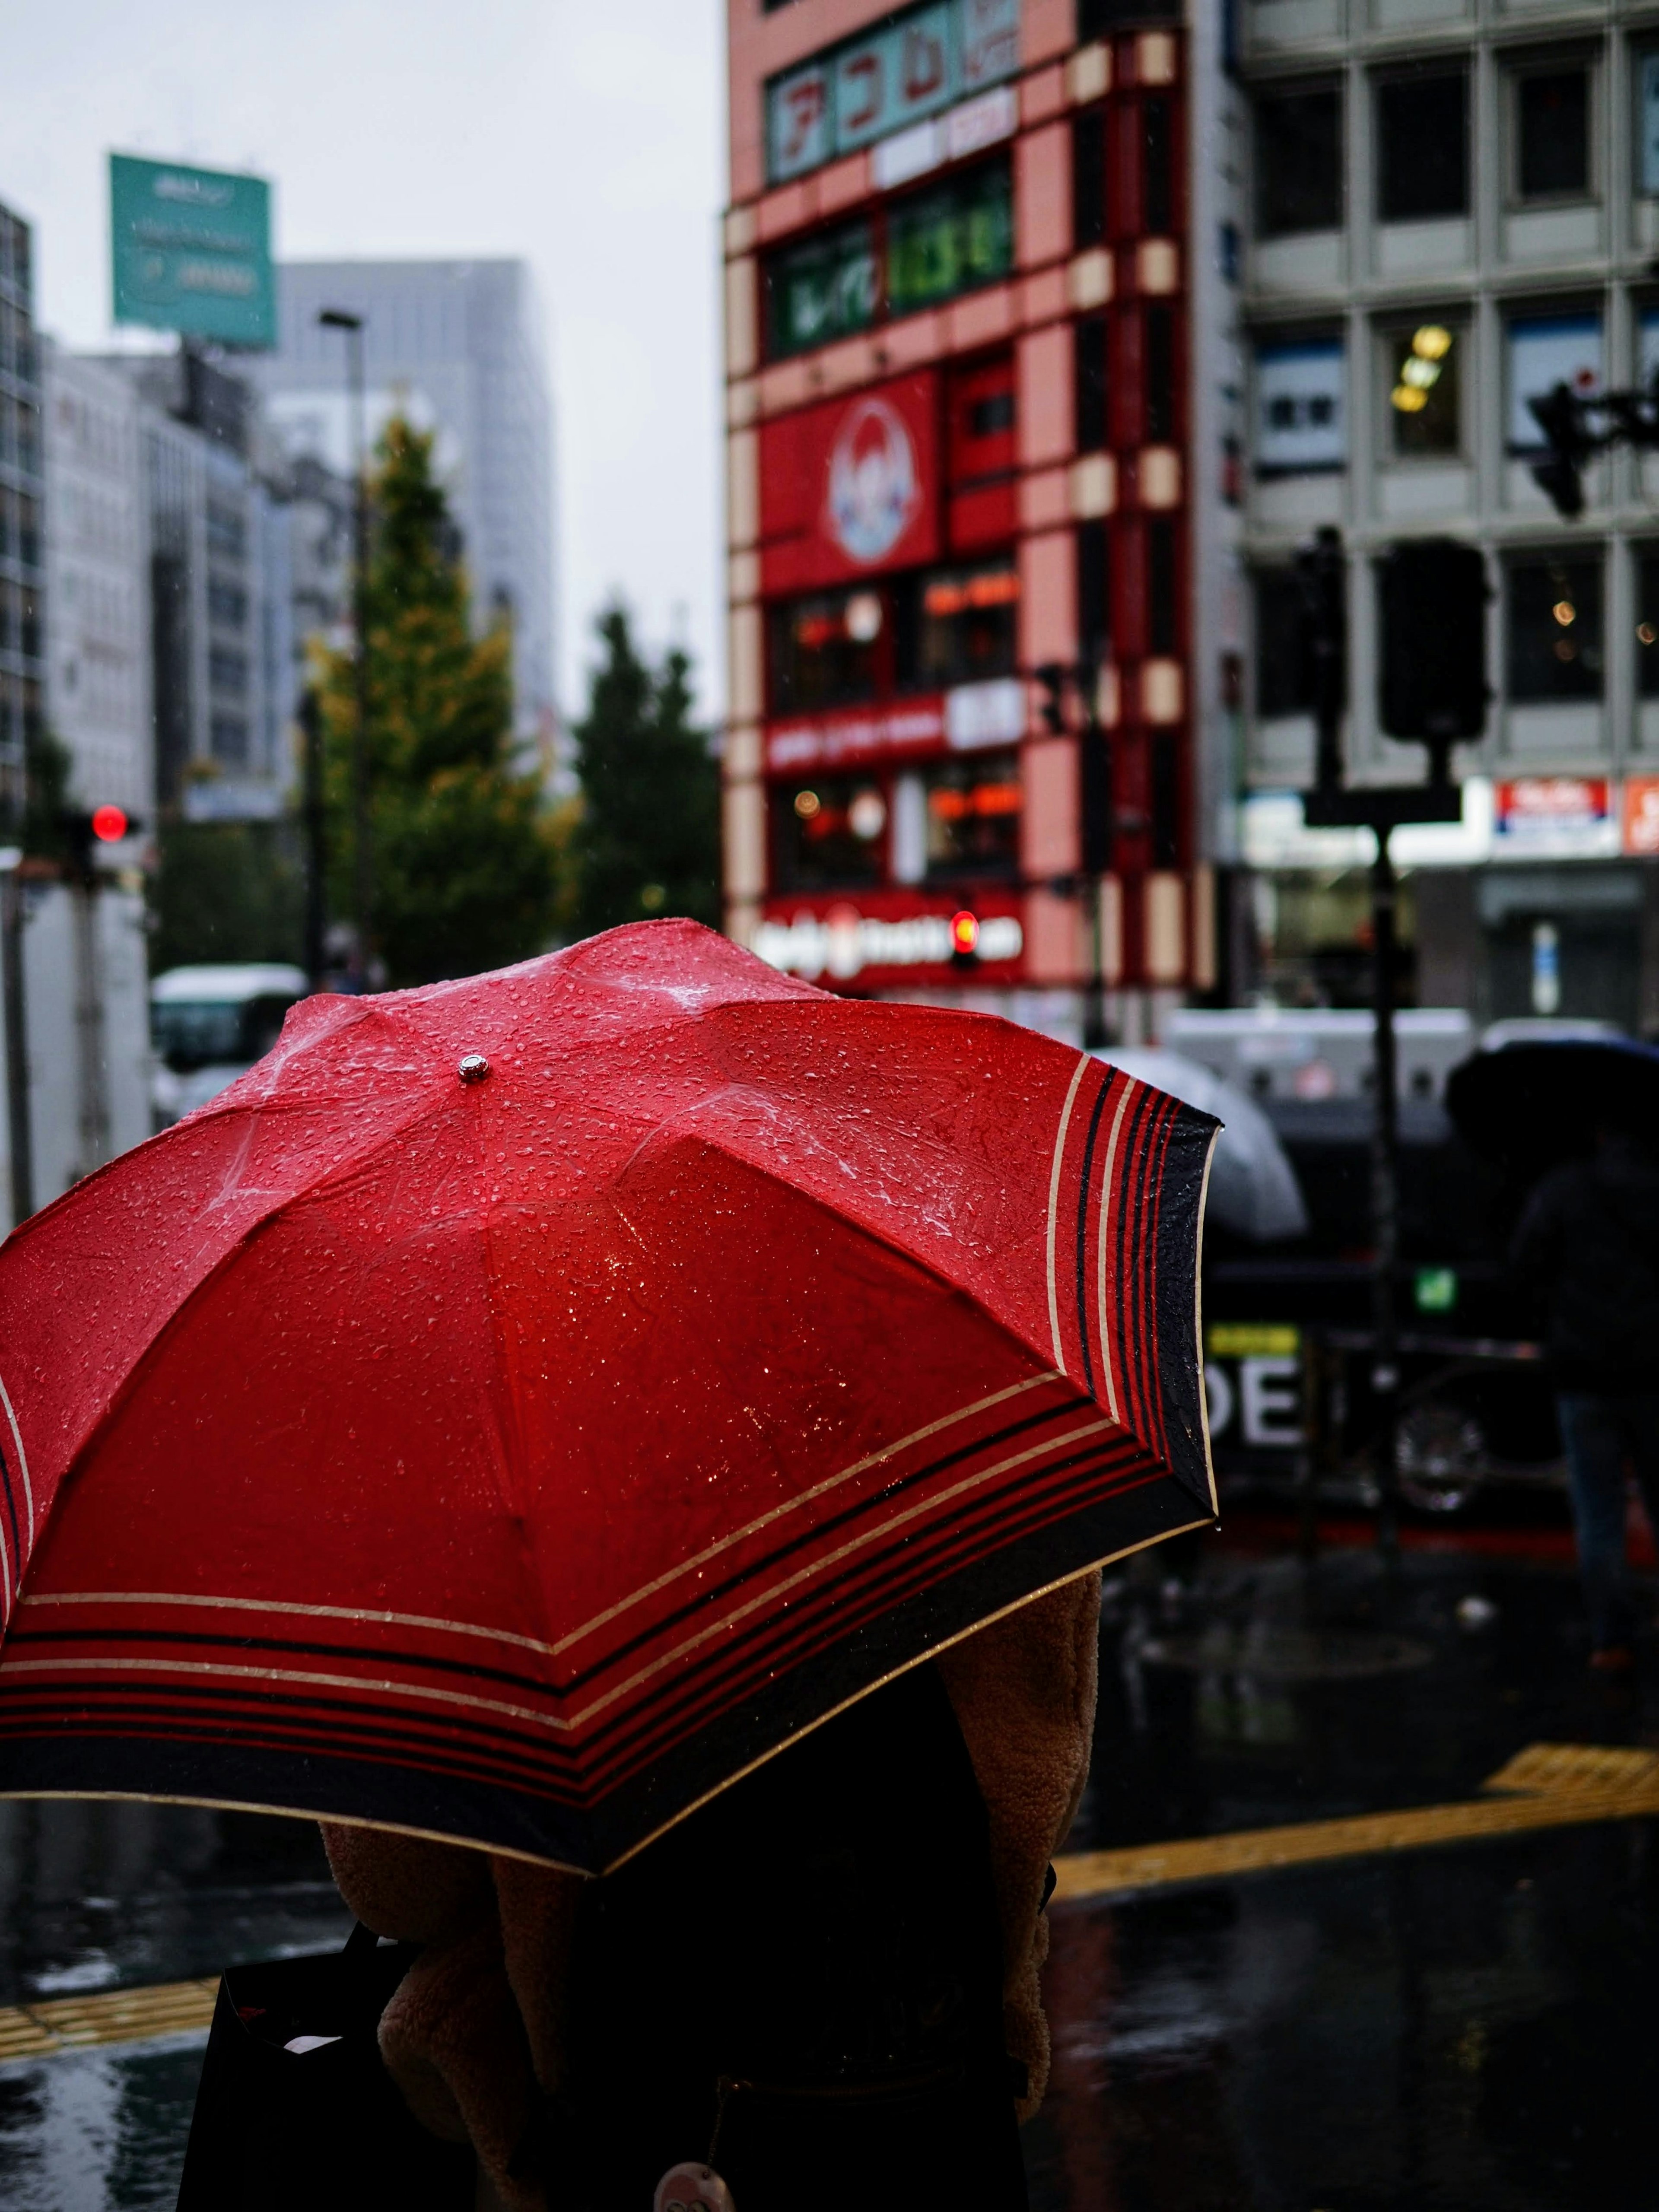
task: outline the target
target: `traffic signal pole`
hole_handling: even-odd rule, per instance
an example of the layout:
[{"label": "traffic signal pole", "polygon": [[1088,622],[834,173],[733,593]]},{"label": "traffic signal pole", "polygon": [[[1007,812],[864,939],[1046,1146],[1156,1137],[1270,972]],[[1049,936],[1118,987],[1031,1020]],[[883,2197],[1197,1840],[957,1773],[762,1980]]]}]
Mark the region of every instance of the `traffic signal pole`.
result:
[{"label": "traffic signal pole", "polygon": [[1298,562],[1316,732],[1316,787],[1304,795],[1304,820],[1310,827],[1369,827],[1376,840],[1370,874],[1374,1091],[1370,1188],[1372,1235],[1371,1437],[1379,1553],[1391,1568],[1398,1559],[1400,1363],[1397,1304],[1400,1272],[1400,1174],[1395,1001],[1398,956],[1398,884],[1389,843],[1393,830],[1404,823],[1461,820],[1462,797],[1449,772],[1453,744],[1479,735],[1485,721],[1484,570],[1478,550],[1445,540],[1424,540],[1393,549],[1382,573],[1384,629],[1381,720],[1387,733],[1426,745],[1429,776],[1421,786],[1346,788],[1342,775],[1341,718],[1346,703],[1346,562],[1340,532],[1324,528]]}]

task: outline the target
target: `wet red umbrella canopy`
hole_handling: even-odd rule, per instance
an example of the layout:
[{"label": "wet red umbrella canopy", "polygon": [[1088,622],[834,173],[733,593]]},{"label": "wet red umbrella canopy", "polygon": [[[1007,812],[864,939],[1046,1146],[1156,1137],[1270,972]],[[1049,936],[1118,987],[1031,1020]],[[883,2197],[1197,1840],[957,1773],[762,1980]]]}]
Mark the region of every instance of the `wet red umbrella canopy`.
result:
[{"label": "wet red umbrella canopy", "polygon": [[695,924],[625,928],[502,974],[376,999],[315,998],[294,1011],[274,1052],[211,1105],[75,1188],[1,1250],[0,1792],[160,1796],[378,1821],[599,1870],[830,1711],[994,1614],[1112,1556],[1212,1517],[1196,1322],[1197,1241],[1212,1121],[1106,1066],[996,1018],[838,999],[784,977]]}]

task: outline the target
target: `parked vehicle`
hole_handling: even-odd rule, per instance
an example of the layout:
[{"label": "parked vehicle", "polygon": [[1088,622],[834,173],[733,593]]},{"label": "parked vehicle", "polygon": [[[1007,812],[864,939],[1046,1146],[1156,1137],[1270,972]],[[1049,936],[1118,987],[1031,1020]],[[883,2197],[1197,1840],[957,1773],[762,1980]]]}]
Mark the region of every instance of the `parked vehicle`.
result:
[{"label": "parked vehicle", "polygon": [[210,1100],[264,1054],[275,1044],[289,1008],[311,989],[304,969],[284,963],[179,966],[155,977],[150,986],[151,1040],[156,1066],[151,1091],[155,1126],[159,1130]]},{"label": "parked vehicle", "polygon": [[[1370,1057],[1368,1015],[1248,1012],[1182,1012],[1170,1026],[1182,1052],[1249,1091],[1289,1161],[1309,1220],[1305,1235],[1270,1240],[1243,1237],[1212,1209],[1206,1240],[1204,1318],[1212,1441],[1223,1498],[1291,1502],[1312,1484],[1328,1505],[1374,1504]],[[1476,1042],[1466,1015],[1427,1009],[1401,1016],[1401,1272],[1395,1291],[1402,1376],[1398,1468],[1406,1506],[1429,1517],[1478,1510],[1505,1517],[1560,1516],[1564,1475],[1552,1393],[1527,1296],[1510,1280],[1504,1255],[1522,1192],[1459,1138],[1443,1103],[1448,1079]],[[1499,1050],[1524,1040],[1499,1035],[1490,1044]]]}]

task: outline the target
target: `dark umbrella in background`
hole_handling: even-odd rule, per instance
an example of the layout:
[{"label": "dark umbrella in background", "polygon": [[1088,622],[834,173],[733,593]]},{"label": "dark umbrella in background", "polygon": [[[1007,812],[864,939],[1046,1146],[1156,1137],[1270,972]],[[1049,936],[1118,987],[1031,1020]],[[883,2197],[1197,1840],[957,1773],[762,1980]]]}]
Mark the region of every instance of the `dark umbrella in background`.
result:
[{"label": "dark umbrella in background", "polygon": [[1448,1111],[1458,1133],[1474,1152],[1501,1165],[1512,1186],[1526,1186],[1562,1159],[1591,1152],[1598,1128],[1619,1128],[1650,1146],[1659,1146],[1659,1049],[1608,1032],[1597,1036],[1512,1038],[1472,1055],[1450,1074],[1445,1092]]}]

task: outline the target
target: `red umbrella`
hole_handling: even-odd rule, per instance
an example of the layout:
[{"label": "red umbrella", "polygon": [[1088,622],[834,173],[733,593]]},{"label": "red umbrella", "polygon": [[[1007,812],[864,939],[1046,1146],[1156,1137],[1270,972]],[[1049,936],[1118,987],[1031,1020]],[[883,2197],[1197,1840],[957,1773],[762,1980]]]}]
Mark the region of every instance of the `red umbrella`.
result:
[{"label": "red umbrella", "polygon": [[1109,1558],[1213,1517],[1196,1326],[1197,1242],[1212,1121],[1085,1056],[994,1018],[840,999],[787,979],[691,923],[629,927],[501,974],[377,999],[315,998],[294,1011],[274,1052],[212,1104],[81,1184],[16,1232],[1,1252],[0,1792],[161,1796],[357,1818],[602,1869],[816,1721],[994,1615]]}]

